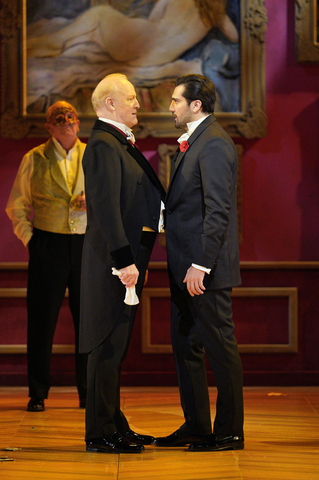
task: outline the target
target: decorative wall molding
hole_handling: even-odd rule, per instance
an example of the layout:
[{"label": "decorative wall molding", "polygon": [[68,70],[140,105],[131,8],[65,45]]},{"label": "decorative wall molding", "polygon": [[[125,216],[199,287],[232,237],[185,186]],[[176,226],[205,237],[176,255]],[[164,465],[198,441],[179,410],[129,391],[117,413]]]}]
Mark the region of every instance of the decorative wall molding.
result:
[{"label": "decorative wall molding", "polygon": [[240,264],[240,268],[244,270],[261,270],[259,269],[266,270],[315,270],[319,269],[319,261],[241,261]]},{"label": "decorative wall molding", "polygon": [[[287,297],[289,306],[288,319],[288,324],[289,340],[287,344],[242,344],[238,346],[241,353],[288,353],[297,352],[297,348],[298,302],[298,293],[297,288],[293,287],[282,288],[268,287],[242,287],[233,289],[233,297],[243,297],[247,298],[252,297]],[[155,288],[144,288],[141,301],[142,341],[142,353],[172,353],[172,348],[170,344],[151,344],[151,302],[152,298],[170,298],[170,288],[162,287]],[[26,298],[27,288],[0,288],[0,298]],[[18,344],[0,344],[0,354],[26,354],[26,345]],[[74,353],[74,345],[60,345],[58,344],[53,346],[53,354],[70,354]],[[68,296],[68,292],[66,292],[66,297]]]},{"label": "decorative wall molding", "polygon": [[[319,311],[316,286],[319,282],[319,261],[304,261],[277,262],[241,262],[243,285],[256,288],[267,287],[268,295],[246,297],[244,292],[242,297],[234,298],[234,311],[237,336],[241,343],[274,344],[280,351],[271,353],[242,353],[242,357],[245,385],[318,385],[319,362],[316,353],[316,341],[319,331]],[[161,289],[160,296],[149,299],[151,311],[151,342],[147,337],[145,329],[145,309],[142,322],[142,310],[147,307],[142,297],[127,360],[123,366],[123,385],[177,385],[177,379],[173,356],[169,351],[165,353],[147,354],[142,352],[141,343],[142,331],[146,338],[144,342],[148,346],[152,344],[164,344],[165,348],[170,346],[169,326],[170,318],[170,307],[167,268],[167,263],[163,262],[152,262],[149,266],[149,279],[144,292],[149,288]],[[4,315],[11,315],[13,328],[18,328],[16,337],[9,332],[7,337],[2,335],[0,341],[3,344],[6,338],[15,345],[1,345],[2,349],[0,368],[0,385],[27,385],[27,362],[24,343],[26,323],[25,299],[12,297],[11,299],[0,298],[0,313],[1,333],[12,324]],[[71,354],[74,347],[70,345],[53,346],[56,354],[52,356],[52,385],[75,385],[74,359]],[[7,263],[0,263],[0,287],[26,287],[27,262]],[[64,325],[61,321],[57,344],[63,341],[72,344],[72,321],[65,301],[63,313],[70,327],[66,333],[71,340],[63,340]],[[268,287],[277,291],[287,285],[276,298]],[[210,384],[214,382],[213,375],[208,368],[208,377]],[[285,344],[283,353],[280,343]],[[263,294],[263,290],[259,290],[258,295]]]},{"label": "decorative wall molding", "polygon": [[16,270],[27,270],[28,268],[28,263],[26,262],[0,262],[0,271],[3,270],[9,270],[7,271]]},{"label": "decorative wall molding", "polygon": [[[288,297],[288,342],[285,344],[238,344],[239,353],[269,354],[278,353],[296,353],[298,350],[298,289],[294,287],[275,288],[273,287],[241,287],[233,289],[232,297],[243,297],[247,298],[254,297],[268,298],[275,297]],[[172,353],[172,348],[171,344],[160,344],[152,343],[151,338],[151,326],[152,311],[151,302],[152,298],[170,298],[170,288],[144,288],[141,301],[142,311],[142,353],[161,354],[166,353]]]},{"label": "decorative wall molding", "polygon": [[[27,290],[26,288],[0,288],[0,302],[2,298],[26,298]],[[0,344],[0,354],[27,354],[27,348],[26,344]],[[75,346],[70,344],[53,344],[52,354],[75,354]],[[66,297],[68,297],[68,291],[66,291]]]},{"label": "decorative wall molding", "polygon": [[[244,270],[313,270],[319,270],[319,261],[240,261],[240,268]],[[7,270],[9,271],[14,270],[27,270],[28,266],[28,262],[0,262],[0,271]],[[151,261],[149,264],[149,270],[167,270],[167,261]]]},{"label": "decorative wall molding", "polygon": [[[26,354],[27,352],[27,346],[25,345],[20,344],[14,345],[16,344],[8,345],[0,344],[0,354]],[[75,353],[75,349],[74,345],[70,345],[66,344],[65,345],[59,344],[55,345],[53,345],[52,352],[52,354],[57,354],[61,355],[64,354],[73,354]]]}]

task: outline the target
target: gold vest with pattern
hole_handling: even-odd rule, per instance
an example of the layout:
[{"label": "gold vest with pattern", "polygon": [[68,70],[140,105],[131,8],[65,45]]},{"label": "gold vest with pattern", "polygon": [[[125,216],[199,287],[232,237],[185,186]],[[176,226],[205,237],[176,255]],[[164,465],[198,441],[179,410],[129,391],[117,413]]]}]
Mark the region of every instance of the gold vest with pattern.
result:
[{"label": "gold vest with pattern", "polygon": [[50,138],[49,141],[35,149],[33,153],[34,166],[33,173],[31,180],[31,189],[33,213],[33,226],[39,229],[55,233],[70,234],[84,234],[87,221],[86,211],[81,210],[77,202],[77,196],[81,194],[84,190],[84,176],[82,166],[82,158],[86,145],[79,141],[77,146],[79,158],[78,167],[74,184],[74,191],[71,193],[55,155],[54,144]]}]

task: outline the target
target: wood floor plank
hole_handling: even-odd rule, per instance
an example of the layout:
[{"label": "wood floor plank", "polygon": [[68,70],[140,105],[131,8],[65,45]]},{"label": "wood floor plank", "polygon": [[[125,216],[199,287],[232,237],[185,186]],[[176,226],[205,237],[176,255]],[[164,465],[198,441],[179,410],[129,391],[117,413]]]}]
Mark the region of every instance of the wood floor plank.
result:
[{"label": "wood floor plank", "polygon": [[[0,390],[0,456],[7,456],[14,461],[0,462],[0,480],[105,480],[205,480],[319,480],[319,387],[305,387],[283,388],[278,387],[246,388],[244,393],[245,403],[245,449],[241,451],[215,452],[190,452],[184,447],[166,449],[148,445],[142,454],[134,455],[89,453],[85,451],[84,434],[84,410],[78,408],[76,388],[52,387],[44,412],[36,413],[26,412],[27,388],[2,388]],[[122,407],[130,422],[131,428],[139,432],[159,436],[170,434],[183,423],[183,415],[180,407],[178,389],[169,387],[124,387],[122,391]],[[213,414],[217,390],[210,388],[210,396]],[[19,451],[5,451],[5,447],[20,447]]]}]

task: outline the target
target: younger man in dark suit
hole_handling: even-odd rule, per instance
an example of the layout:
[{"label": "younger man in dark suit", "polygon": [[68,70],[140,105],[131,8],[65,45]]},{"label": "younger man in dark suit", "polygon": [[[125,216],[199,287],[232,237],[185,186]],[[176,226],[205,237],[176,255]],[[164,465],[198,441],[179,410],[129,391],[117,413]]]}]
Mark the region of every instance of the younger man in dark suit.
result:
[{"label": "younger man in dark suit", "polygon": [[139,107],[134,87],[124,75],[113,74],[104,78],[98,85],[92,95],[92,103],[98,117],[95,123],[83,157],[88,222],[83,249],[80,334],[80,351],[88,353],[88,385],[86,415],[86,439],[87,451],[110,453],[139,453],[144,449],[143,445],[153,443],[153,437],[133,432],[120,408],[120,377],[121,367],[126,355],[137,309],[127,298],[126,293],[135,287],[138,298],[141,293],[148,263],[160,223],[161,199],[165,198],[165,192],[153,169],[139,150],[133,145],[134,139],[131,129],[137,122],[137,111]]},{"label": "younger man in dark suit", "polygon": [[[176,82],[170,109],[175,119],[175,127],[188,130],[179,140],[180,146],[173,160],[171,178],[166,198],[166,237],[171,294],[171,335],[185,422],[174,434],[156,439],[156,445],[164,447],[180,446],[188,444],[191,451],[235,450],[244,448],[243,420],[242,368],[234,332],[231,299],[232,287],[240,285],[236,200],[237,152],[232,140],[219,124],[213,114],[216,96],[214,83],[205,76],[192,74],[179,78]],[[214,374],[218,392],[213,433],[211,423],[209,398],[207,385],[204,349]]]}]

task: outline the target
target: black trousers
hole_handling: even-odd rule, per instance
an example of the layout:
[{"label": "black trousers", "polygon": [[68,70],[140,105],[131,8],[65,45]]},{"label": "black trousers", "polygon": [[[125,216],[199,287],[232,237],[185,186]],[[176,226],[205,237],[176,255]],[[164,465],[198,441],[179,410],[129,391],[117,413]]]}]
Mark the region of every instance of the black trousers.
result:
[{"label": "black trousers", "polygon": [[220,290],[207,289],[203,295],[191,297],[186,289],[181,291],[170,274],[171,298],[171,333],[174,356],[178,377],[182,409],[184,413],[185,423],[181,428],[181,432],[204,435],[210,434],[212,430],[205,360],[205,353],[213,372],[218,393],[213,431],[219,435],[243,435],[243,382],[242,367],[234,331],[234,324],[232,318],[231,288]]},{"label": "black trousers", "polygon": [[[129,430],[129,423],[121,410],[120,401],[120,384],[121,368],[127,354],[128,349],[138,305],[132,306],[125,305],[123,301],[123,309],[120,313],[114,328],[108,336],[103,340],[99,346],[89,353],[88,360],[88,385],[86,411],[86,441],[111,435],[115,432],[124,433]],[[136,291],[139,298],[142,292],[145,276],[155,239],[157,234],[150,232],[144,232],[136,261],[136,265],[139,271],[139,276]]]},{"label": "black trousers", "polygon": [[47,398],[50,387],[50,365],[53,341],[58,317],[64,298],[67,286],[69,290],[69,306],[73,319],[75,334],[76,383],[80,399],[86,398],[86,381],[87,355],[78,353],[79,335],[80,295],[81,261],[84,235],[78,235],[58,234],[35,229],[29,244],[29,258],[27,300],[28,319],[27,342],[29,397]]}]

